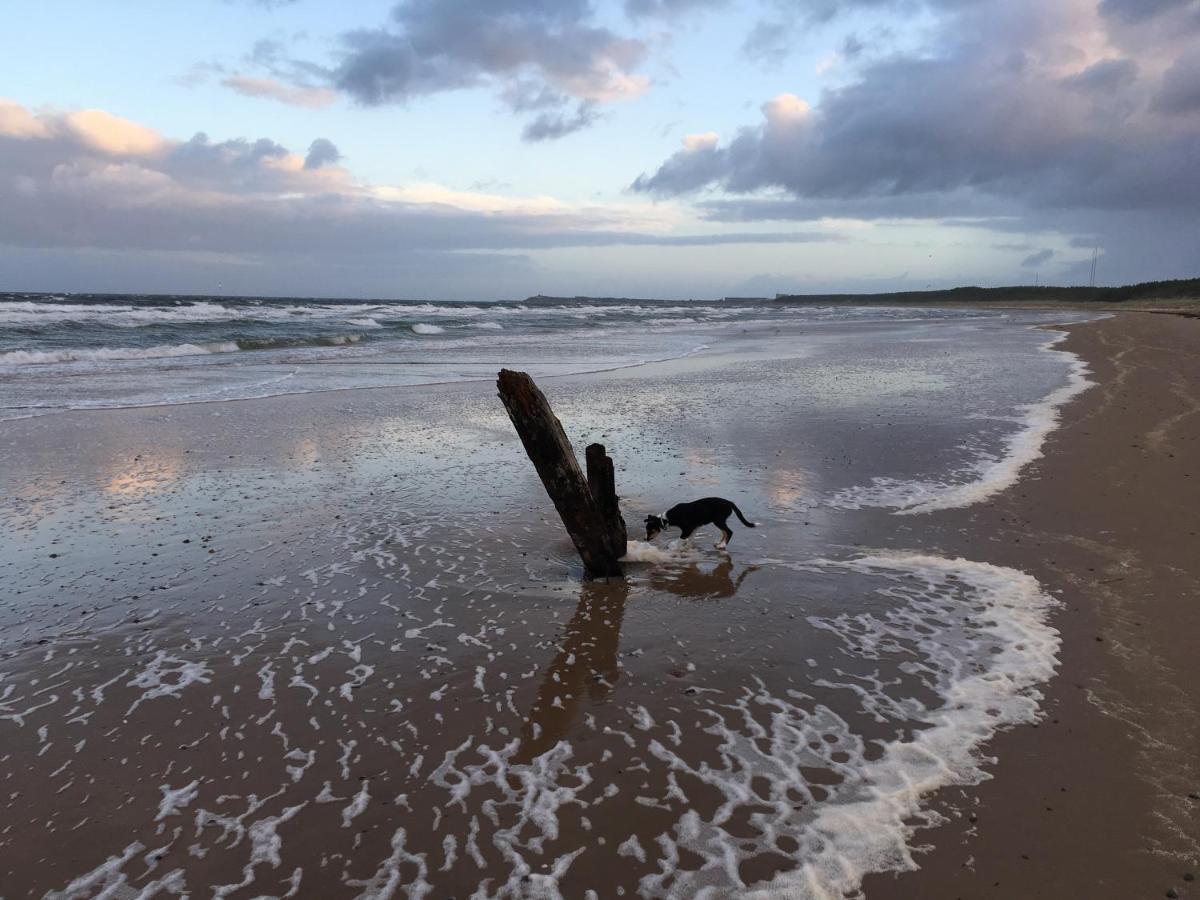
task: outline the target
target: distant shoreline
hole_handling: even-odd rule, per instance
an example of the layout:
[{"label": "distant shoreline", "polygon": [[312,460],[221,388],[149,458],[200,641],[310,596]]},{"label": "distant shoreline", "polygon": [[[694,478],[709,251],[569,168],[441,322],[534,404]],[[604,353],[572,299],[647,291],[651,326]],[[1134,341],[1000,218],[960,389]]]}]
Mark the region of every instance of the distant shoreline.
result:
[{"label": "distant shoreline", "polygon": [[677,304],[682,303],[744,305],[770,304],[824,306],[890,306],[945,307],[1101,309],[1110,308],[1173,311],[1179,309],[1200,309],[1200,278],[1144,282],[1121,286],[1071,286],[1021,285],[994,287],[964,286],[947,289],[870,293],[776,294],[772,297],[727,296],[714,299],[697,298],[679,299],[577,295],[571,296],[538,294],[519,299],[487,300],[456,300],[392,297],[335,297],[275,295],[98,293],[51,291],[0,291],[0,301],[51,299],[76,303],[101,303],[121,301],[189,303],[199,300],[232,301],[292,301],[334,304],[430,304],[460,306],[483,304],[491,306],[587,304],[600,306],[630,304]]},{"label": "distant shoreline", "polygon": [[[980,306],[990,308],[1078,308],[1167,309],[1200,306],[1200,278],[1147,282],[1121,286],[1071,286],[1021,285],[994,287],[965,286],[946,289],[873,293],[777,294],[773,297],[724,297],[719,302],[734,304],[770,303],[819,306],[902,306],[945,307]],[[525,303],[556,303],[587,302],[596,304],[674,302],[643,298],[535,295],[525,299]]]},{"label": "distant shoreline", "polygon": [[1122,308],[1168,307],[1200,304],[1200,279],[1167,280],[1113,287],[1065,286],[1023,286],[983,287],[969,286],[943,290],[916,291],[870,294],[776,295],[775,302],[794,304],[845,305],[977,305],[1002,306],[1007,305],[1060,307],[1065,306],[1118,306]]}]

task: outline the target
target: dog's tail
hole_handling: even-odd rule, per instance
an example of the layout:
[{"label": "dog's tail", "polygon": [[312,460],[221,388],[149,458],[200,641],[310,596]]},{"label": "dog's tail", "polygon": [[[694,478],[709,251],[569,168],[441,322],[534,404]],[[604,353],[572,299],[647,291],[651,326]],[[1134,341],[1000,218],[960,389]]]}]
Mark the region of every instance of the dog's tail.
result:
[{"label": "dog's tail", "polygon": [[736,504],[731,503],[734,512],[743,525],[750,528],[755,528],[756,524],[747,520],[739,509]]}]

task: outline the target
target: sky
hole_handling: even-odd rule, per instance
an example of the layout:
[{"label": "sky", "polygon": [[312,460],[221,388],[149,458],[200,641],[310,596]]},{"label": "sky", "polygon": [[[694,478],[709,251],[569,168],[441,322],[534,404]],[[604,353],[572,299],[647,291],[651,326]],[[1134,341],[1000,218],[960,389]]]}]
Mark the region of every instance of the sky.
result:
[{"label": "sky", "polygon": [[447,299],[514,299],[536,294],[685,298],[926,289],[967,284],[1087,284],[1095,251],[1100,284],[1200,275],[1200,0],[364,0],[335,4],[313,0],[79,0],[8,4],[0,70],[0,290]]}]

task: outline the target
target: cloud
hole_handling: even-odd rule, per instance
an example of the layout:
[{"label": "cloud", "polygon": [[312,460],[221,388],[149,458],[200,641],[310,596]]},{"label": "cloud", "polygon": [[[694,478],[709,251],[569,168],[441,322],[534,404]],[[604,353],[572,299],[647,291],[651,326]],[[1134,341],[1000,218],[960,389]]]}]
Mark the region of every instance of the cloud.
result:
[{"label": "cloud", "polygon": [[304,161],[304,169],[313,170],[340,161],[341,155],[333,141],[323,138],[317,138],[311,143]]},{"label": "cloud", "polygon": [[309,108],[319,108],[331,105],[336,99],[336,93],[328,88],[285,84],[271,77],[255,77],[237,74],[225,78],[221,84],[244,96],[272,99],[288,105]]},{"label": "cloud", "polygon": [[715,149],[719,141],[719,135],[712,131],[701,134],[686,135],[682,140],[685,150],[692,153],[708,151]]},{"label": "cloud", "polygon": [[1089,92],[1115,93],[1135,85],[1140,68],[1134,60],[1125,58],[1112,58],[1102,60],[1091,65],[1076,74],[1064,78],[1062,83],[1066,86]]},{"label": "cloud", "polygon": [[722,177],[726,169],[725,152],[717,148],[718,137],[714,131],[701,135],[688,135],[683,138],[683,149],[664,162],[653,176],[640,175],[631,185],[632,191],[666,196],[679,194],[698,189]]},{"label": "cloud", "polygon": [[[750,60],[777,66],[804,38],[812,30],[850,12],[864,9],[877,11],[888,8],[913,8],[922,5],[915,0],[766,0],[766,15],[755,23],[743,41],[742,54]],[[854,39],[847,45],[852,55],[861,50],[863,46]],[[955,0],[932,0],[934,5]]]},{"label": "cloud", "polygon": [[65,117],[63,124],[84,142],[92,148],[111,155],[134,155],[154,153],[163,147],[162,138],[152,129],[96,109],[88,109],[72,113]]},{"label": "cloud", "polygon": [[1200,51],[1196,51],[1180,57],[1163,76],[1161,88],[1153,99],[1153,109],[1168,115],[1184,115],[1200,113]]},{"label": "cloud", "polygon": [[652,17],[673,20],[693,12],[721,8],[728,5],[728,0],[625,0],[624,8],[628,17],[636,19]]},{"label": "cloud", "polygon": [[[858,81],[825,92],[814,109],[788,94],[764,104],[762,123],[742,129],[726,146],[686,148],[634,182],[633,190],[667,197],[714,186],[734,195],[776,188],[810,201],[873,198],[880,207],[914,194],[975,193],[1002,205],[1015,195],[1031,207],[1121,210],[1130,208],[1195,209],[1200,201],[1200,181],[1185,176],[1200,138],[1197,124],[1178,120],[1166,127],[1147,112],[1153,87],[1136,60],[1113,55],[1089,64],[1082,43],[1097,22],[1076,20],[1085,3],[1072,0],[1062,6],[1069,14],[1051,15],[1032,0],[975,0],[969,12],[949,15],[938,55],[895,56],[866,65]],[[1191,58],[1178,60],[1165,79],[1158,109],[1178,113],[1191,109]],[[1137,94],[1126,103],[1112,96],[1125,88]]]},{"label": "cloud", "polygon": [[270,138],[214,140],[202,132],[181,142],[114,116],[31,110],[9,101],[0,101],[0,251],[15,248],[61,260],[66,251],[125,261],[131,272],[145,253],[162,260],[175,254],[193,269],[203,259],[222,265],[271,266],[283,280],[321,266],[397,272],[410,265],[431,278],[439,259],[442,273],[459,271],[463,256],[496,258],[497,273],[529,272],[528,262],[517,265],[514,257],[524,251],[631,246],[696,247],[725,245],[803,243],[837,239],[823,228],[803,231],[679,233],[680,216],[670,205],[572,205],[547,197],[514,198],[493,194],[454,191],[437,185],[375,186],[358,182],[339,163],[339,151],[329,139],[317,138],[303,157]]},{"label": "cloud", "polygon": [[[378,26],[341,34],[335,58],[327,65],[296,59],[280,41],[258,41],[247,62],[271,75],[271,79],[252,79],[240,74],[225,81],[234,90],[304,106],[327,102],[325,91],[335,91],[364,106],[403,104],[438,93],[479,88],[493,91],[516,112],[535,112],[523,131],[527,140],[546,140],[570,134],[597,121],[597,106],[638,96],[649,88],[649,79],[637,71],[648,55],[648,46],[639,39],[623,36],[600,24],[593,6],[585,0],[404,0],[393,7],[387,21]],[[670,6],[710,5],[702,0],[670,0]]]},{"label": "cloud", "polygon": [[1171,11],[1186,9],[1194,6],[1193,0],[1101,0],[1099,7],[1103,14],[1127,21],[1135,22],[1147,20]]},{"label": "cloud", "polygon": [[1194,252],[1185,249],[1200,229],[1200,181],[1193,172],[1200,153],[1200,62],[1193,40],[1181,39],[1179,17],[1200,8],[1197,3],[1157,3],[1145,8],[1092,0],[1062,0],[1051,5],[1035,0],[939,0],[922,4],[938,18],[928,42],[910,51],[864,60],[850,81],[822,92],[810,108],[796,98],[780,97],[763,105],[760,120],[739,130],[726,142],[685,147],[633,181],[632,191],[663,198],[697,195],[701,213],[717,221],[743,221],[857,216],[868,219],[973,220],[998,230],[1092,235],[1108,249],[1110,267],[1132,275],[1195,271]]},{"label": "cloud", "polygon": [[633,72],[647,54],[644,44],[590,23],[593,15],[589,4],[573,0],[407,0],[394,8],[389,26],[353,32],[344,37],[344,56],[333,72],[334,85],[365,105],[405,101],[415,96],[489,83],[503,88],[520,78],[531,80],[577,100],[604,102],[641,93],[648,81]]},{"label": "cloud", "polygon": [[51,136],[52,132],[48,124],[35,114],[22,106],[10,100],[0,98],[0,136],[15,138],[43,138]]},{"label": "cloud", "polygon": [[1050,261],[1054,255],[1054,250],[1046,248],[1025,257],[1021,262],[1021,266],[1027,268],[1036,268],[1041,266]]},{"label": "cloud", "polygon": [[549,111],[540,113],[522,129],[522,138],[527,141],[540,141],[557,139],[587,127],[593,123],[598,116],[595,102],[585,101],[580,103],[574,112],[569,114],[562,111]]}]

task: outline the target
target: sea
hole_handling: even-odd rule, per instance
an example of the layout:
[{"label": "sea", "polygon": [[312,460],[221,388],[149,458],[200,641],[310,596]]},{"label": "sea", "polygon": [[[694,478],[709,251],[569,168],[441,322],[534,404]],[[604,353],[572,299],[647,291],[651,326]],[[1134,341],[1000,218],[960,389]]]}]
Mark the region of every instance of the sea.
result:
[{"label": "sea", "polygon": [[[5,781],[0,880],[14,897],[167,896],[786,897],[853,898],[866,874],[916,868],[936,790],[988,778],[988,740],[999,730],[1036,722],[1059,656],[1053,597],[1026,571],[936,553],[925,526],[939,511],[981,504],[1021,478],[1090,376],[1055,326],[1088,315],[1024,310],[814,307],[768,301],[674,302],[582,299],[484,303],[0,294],[0,575],[0,742],[18,779]],[[598,439],[613,454],[629,537],[625,580],[588,583],[489,383],[501,365],[533,373],[577,446]],[[732,497],[757,528],[736,523],[729,553],[710,547],[717,534],[646,541],[641,516],[708,493]],[[54,867],[38,862],[50,837],[73,847]]]}]

